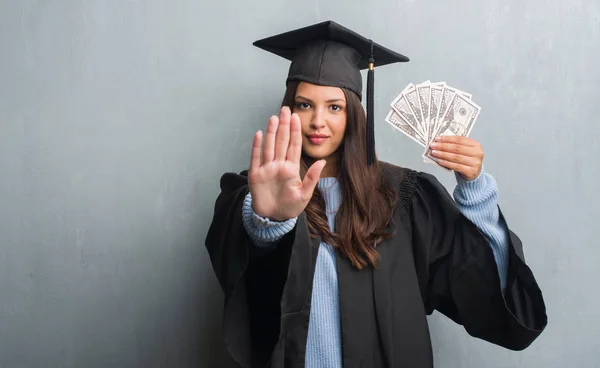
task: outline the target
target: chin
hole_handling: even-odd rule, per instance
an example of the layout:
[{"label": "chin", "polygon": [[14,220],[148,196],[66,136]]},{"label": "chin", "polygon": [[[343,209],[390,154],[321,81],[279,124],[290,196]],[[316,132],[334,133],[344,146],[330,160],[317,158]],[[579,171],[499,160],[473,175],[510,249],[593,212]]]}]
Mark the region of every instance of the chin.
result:
[{"label": "chin", "polygon": [[305,151],[305,155],[316,161],[318,160],[330,158],[329,157],[334,153],[329,150],[322,150],[318,149],[320,150],[309,150]]},{"label": "chin", "polygon": [[311,147],[311,149],[305,150],[303,151],[304,155],[311,159],[315,161],[323,159],[328,160],[332,159],[336,153],[336,150],[333,150],[329,148],[323,147]]}]

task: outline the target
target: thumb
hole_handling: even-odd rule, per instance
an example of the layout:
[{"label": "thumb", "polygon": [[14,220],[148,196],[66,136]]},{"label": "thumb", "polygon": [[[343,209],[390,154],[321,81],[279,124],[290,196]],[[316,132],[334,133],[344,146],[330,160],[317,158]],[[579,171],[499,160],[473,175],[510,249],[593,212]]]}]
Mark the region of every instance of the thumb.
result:
[{"label": "thumb", "polygon": [[308,170],[302,183],[303,191],[303,198],[310,199],[320,177],[322,171],[326,164],[326,160],[320,160],[312,164]]}]

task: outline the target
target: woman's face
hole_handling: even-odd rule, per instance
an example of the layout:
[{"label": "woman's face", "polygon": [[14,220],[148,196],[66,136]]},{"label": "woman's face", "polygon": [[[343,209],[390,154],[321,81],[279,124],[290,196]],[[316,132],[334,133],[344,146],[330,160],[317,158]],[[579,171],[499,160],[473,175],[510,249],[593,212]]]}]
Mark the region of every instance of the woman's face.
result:
[{"label": "woman's face", "polygon": [[346,121],[347,113],[345,96],[343,90],[336,87],[322,86],[301,82],[298,86],[296,91],[295,102],[293,111],[299,115],[301,121],[302,137],[302,147],[304,154],[315,160],[331,158],[336,152],[343,141],[346,127]]}]

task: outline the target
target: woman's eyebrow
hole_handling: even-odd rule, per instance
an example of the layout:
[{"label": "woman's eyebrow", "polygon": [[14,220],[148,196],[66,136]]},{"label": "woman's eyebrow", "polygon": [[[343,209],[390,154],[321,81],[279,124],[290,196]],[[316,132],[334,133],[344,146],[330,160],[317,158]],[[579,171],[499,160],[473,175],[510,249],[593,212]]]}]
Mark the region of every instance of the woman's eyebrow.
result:
[{"label": "woman's eyebrow", "polygon": [[[330,99],[326,101],[327,103],[340,102],[344,102],[344,99],[338,98],[333,98],[335,99]],[[307,98],[303,96],[299,95],[295,97],[297,98],[295,99],[300,99],[305,101],[308,102],[313,103],[313,101],[308,98]]]},{"label": "woman's eyebrow", "polygon": [[295,99],[300,99],[305,101],[308,102],[312,103],[313,101],[308,98],[307,98],[303,96],[299,95],[295,97],[297,98]]}]

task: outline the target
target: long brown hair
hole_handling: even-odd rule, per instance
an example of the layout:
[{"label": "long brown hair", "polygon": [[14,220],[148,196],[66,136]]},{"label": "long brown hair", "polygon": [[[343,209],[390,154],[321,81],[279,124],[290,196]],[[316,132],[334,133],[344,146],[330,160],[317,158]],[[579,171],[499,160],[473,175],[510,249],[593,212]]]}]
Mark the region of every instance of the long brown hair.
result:
[{"label": "long brown hair", "polygon": [[[344,139],[338,150],[340,167],[339,177],[342,193],[342,203],[336,215],[335,232],[330,231],[325,210],[325,202],[319,190],[315,190],[305,210],[307,217],[309,230],[313,238],[319,236],[329,244],[340,249],[341,253],[349,259],[354,267],[361,269],[367,266],[377,267],[379,255],[376,249],[377,243],[393,235],[384,228],[392,221],[393,206],[396,202],[397,192],[384,179],[381,163],[376,159],[372,166],[367,166],[366,153],[366,115],[359,98],[354,92],[342,88],[346,99],[347,121]],[[288,106],[293,111],[298,82],[290,82],[287,87],[282,106]],[[304,177],[309,165],[303,157],[301,164],[301,176]]]}]

